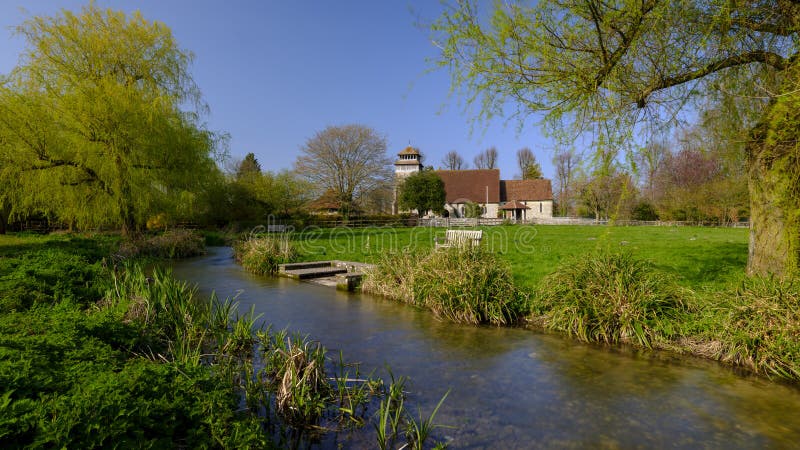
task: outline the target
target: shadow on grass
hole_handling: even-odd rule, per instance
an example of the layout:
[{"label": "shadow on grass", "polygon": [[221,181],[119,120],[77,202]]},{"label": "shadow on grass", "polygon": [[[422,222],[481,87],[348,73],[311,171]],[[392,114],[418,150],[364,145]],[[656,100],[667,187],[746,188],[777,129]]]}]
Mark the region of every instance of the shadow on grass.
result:
[{"label": "shadow on grass", "polygon": [[748,247],[747,243],[718,243],[712,248],[685,254],[671,261],[655,261],[656,266],[660,269],[673,273],[678,276],[679,280],[692,286],[725,284],[740,277],[744,274],[747,261]]},{"label": "shadow on grass", "polygon": [[67,253],[80,255],[92,261],[101,259],[108,256],[116,246],[119,241],[118,236],[98,236],[89,238],[69,235],[51,235],[11,234],[0,237],[0,257],[14,257],[29,253],[36,253],[44,250],[51,251],[62,251]]}]

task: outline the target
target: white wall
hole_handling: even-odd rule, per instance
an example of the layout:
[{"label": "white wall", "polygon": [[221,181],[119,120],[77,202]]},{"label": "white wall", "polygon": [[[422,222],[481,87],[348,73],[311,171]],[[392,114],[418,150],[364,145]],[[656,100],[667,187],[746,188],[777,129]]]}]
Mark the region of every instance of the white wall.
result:
[{"label": "white wall", "polygon": [[553,213],[553,200],[547,200],[545,201],[524,201],[520,202],[531,208],[525,211],[525,215],[526,219],[539,218],[551,218]]}]

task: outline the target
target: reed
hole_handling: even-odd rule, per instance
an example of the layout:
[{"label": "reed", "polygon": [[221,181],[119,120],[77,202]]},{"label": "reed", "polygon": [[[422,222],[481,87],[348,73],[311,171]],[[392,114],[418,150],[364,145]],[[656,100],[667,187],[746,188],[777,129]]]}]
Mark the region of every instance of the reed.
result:
[{"label": "reed", "polygon": [[327,406],[327,400],[331,398],[331,387],[327,382],[325,371],[325,349],[317,343],[313,343],[305,337],[288,337],[284,331],[276,334],[260,334],[265,364],[262,377],[267,387],[275,393],[276,409],[283,419],[293,425],[302,427],[316,424]]},{"label": "reed", "polygon": [[715,357],[724,362],[745,367],[753,371],[770,377],[792,380],[800,379],[800,329],[800,285],[796,279],[762,278],[750,278],[742,281],[736,290],[717,294],[717,306],[714,313],[718,319],[715,327],[716,331],[710,338],[718,343]]},{"label": "reed", "polygon": [[654,268],[652,264],[623,253],[608,253],[604,252],[571,260],[562,265],[552,274],[543,279],[534,295],[532,319],[548,329],[564,332],[586,342],[630,343],[651,347],[655,341],[666,340],[677,334],[686,310],[685,298],[690,292],[677,286],[672,278]]},{"label": "reed", "polygon": [[237,261],[249,272],[261,275],[271,275],[277,273],[279,264],[287,263],[297,259],[298,254],[293,244],[287,239],[261,235],[252,235],[246,239],[239,241],[234,245],[234,254]]},{"label": "reed", "polygon": [[469,248],[462,247],[437,250],[408,251],[384,255],[373,270],[366,273],[362,288],[366,292],[381,295],[431,310],[438,317],[459,323],[504,325],[516,322],[528,309],[528,298],[515,287],[509,266],[490,252],[479,247]]}]

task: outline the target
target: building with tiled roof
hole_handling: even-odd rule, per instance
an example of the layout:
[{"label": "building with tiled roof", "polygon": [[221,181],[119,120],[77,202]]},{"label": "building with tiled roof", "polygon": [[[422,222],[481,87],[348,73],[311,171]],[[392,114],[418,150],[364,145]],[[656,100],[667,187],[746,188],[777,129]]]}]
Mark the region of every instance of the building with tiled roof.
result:
[{"label": "building with tiled roof", "polygon": [[536,218],[552,218],[553,202],[552,190],[550,180],[544,179],[520,180],[501,180],[499,169],[481,169],[479,170],[460,170],[456,171],[444,170],[436,171],[445,183],[446,199],[445,209],[451,217],[463,217],[467,202],[480,204],[483,212],[482,217],[489,218],[495,218],[500,217],[517,220],[528,220]]},{"label": "building with tiled roof", "polygon": [[[443,181],[446,194],[446,201],[444,208],[449,217],[464,217],[466,204],[475,203],[481,206],[482,218],[504,218],[525,221],[537,218],[551,218],[553,209],[553,194],[550,180],[544,179],[520,180],[500,180],[500,169],[478,169],[474,170],[437,170],[436,172]],[[421,156],[418,150],[409,146],[398,154],[398,159],[395,163],[395,174],[397,181],[422,169]]]}]

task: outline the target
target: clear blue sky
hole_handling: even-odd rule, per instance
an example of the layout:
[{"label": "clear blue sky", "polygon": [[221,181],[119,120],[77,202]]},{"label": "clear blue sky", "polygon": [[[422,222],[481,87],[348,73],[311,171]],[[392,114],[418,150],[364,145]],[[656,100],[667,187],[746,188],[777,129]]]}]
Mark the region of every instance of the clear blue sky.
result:
[{"label": "clear blue sky", "polygon": [[[436,55],[436,48],[431,44],[427,31],[417,25],[419,19],[430,21],[439,15],[440,3],[433,0],[246,1],[176,0],[99,0],[97,5],[130,12],[139,9],[147,20],[159,20],[170,27],[182,47],[196,54],[192,72],[211,110],[206,120],[210,129],[230,133],[230,154],[238,159],[253,151],[264,169],[275,170],[291,167],[306,140],[326,126],[358,123],[372,127],[387,137],[388,152],[394,155],[410,143],[422,151],[429,165],[440,165],[444,153],[456,149],[469,164],[478,152],[492,145],[498,147],[501,176],[509,179],[517,173],[515,151],[524,146],[532,148],[547,177],[552,178],[552,144],[543,138],[536,123],[528,122],[520,133],[514,123],[504,124],[502,119],[473,127],[460,98],[449,96],[449,74],[441,70],[430,73],[428,60]],[[0,73],[7,73],[15,66],[24,43],[11,29],[32,15],[52,15],[63,9],[78,11],[86,2],[67,0],[0,0]]]}]

